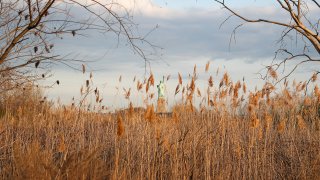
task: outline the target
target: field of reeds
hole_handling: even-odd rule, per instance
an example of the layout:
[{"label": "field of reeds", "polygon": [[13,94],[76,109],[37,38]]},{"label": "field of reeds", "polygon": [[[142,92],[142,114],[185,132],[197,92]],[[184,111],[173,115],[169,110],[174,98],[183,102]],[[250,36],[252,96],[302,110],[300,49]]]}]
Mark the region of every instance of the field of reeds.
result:
[{"label": "field of reeds", "polygon": [[[232,81],[226,72],[220,81],[212,76],[208,77],[206,92],[201,92],[198,87],[196,69],[187,82],[183,82],[179,73],[175,95],[181,97],[181,101],[173,106],[169,114],[156,114],[155,95],[148,91],[149,87],[154,85],[153,74],[144,81],[136,81],[136,89],[144,94],[147,99],[145,107],[136,107],[128,100],[128,108],[113,112],[104,111],[105,107],[99,105],[101,98],[97,89],[90,87],[89,79],[81,90],[83,100],[71,105],[56,105],[44,98],[37,87],[28,86],[3,93],[0,100],[0,179],[7,179],[320,179],[320,91],[317,86],[317,79],[315,75],[309,82],[295,82],[283,81],[281,86],[274,87],[271,83],[267,83],[261,90],[248,91],[244,81]],[[94,94],[97,105],[95,110],[87,111],[85,100],[89,93]],[[130,100],[130,90],[126,89],[125,97]],[[270,69],[271,78],[277,79],[275,72]],[[201,99],[197,105],[195,98]],[[304,92],[308,85],[308,93]]]}]

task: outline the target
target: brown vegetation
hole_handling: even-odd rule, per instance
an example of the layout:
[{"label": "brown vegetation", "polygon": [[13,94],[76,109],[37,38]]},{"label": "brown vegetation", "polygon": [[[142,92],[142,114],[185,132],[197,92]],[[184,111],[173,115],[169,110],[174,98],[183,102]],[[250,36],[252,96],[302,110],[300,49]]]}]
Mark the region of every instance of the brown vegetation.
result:
[{"label": "brown vegetation", "polygon": [[[31,86],[1,96],[0,119],[0,179],[211,179],[320,179],[320,95],[317,85],[312,93],[306,96],[301,88],[295,88],[304,84],[293,84],[293,88],[287,88],[279,92],[270,84],[266,84],[263,89],[246,93],[244,82],[233,83],[226,72],[215,90],[211,75],[209,79],[207,95],[193,96],[197,78],[191,77],[185,92],[186,101],[173,107],[171,116],[160,116],[154,112],[154,106],[150,103],[145,110],[141,108],[135,109],[131,102],[128,109],[115,113],[101,113],[85,111],[74,106],[61,106],[50,103],[41,96],[38,90]],[[198,109],[194,105],[194,97],[203,99]],[[182,79],[179,73],[178,83],[182,88]],[[142,83],[138,85],[137,89],[141,90]],[[148,86],[146,81],[142,86]]]}]

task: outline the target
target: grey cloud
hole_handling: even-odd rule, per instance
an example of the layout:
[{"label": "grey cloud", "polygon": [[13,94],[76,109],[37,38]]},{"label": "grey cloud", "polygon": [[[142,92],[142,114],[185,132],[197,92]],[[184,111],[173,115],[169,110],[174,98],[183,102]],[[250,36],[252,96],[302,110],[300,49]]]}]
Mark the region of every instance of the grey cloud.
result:
[{"label": "grey cloud", "polygon": [[[260,23],[254,24],[245,24],[236,31],[235,41],[233,37],[230,44],[230,37],[235,27],[243,22],[238,17],[233,17],[220,28],[220,24],[228,17],[229,13],[224,10],[214,10],[205,12],[197,11],[189,11],[183,16],[174,17],[170,19],[152,18],[144,17],[138,18],[142,23],[142,27],[145,22],[149,23],[159,24],[160,28],[152,34],[151,40],[156,42],[165,49],[165,56],[176,55],[195,56],[204,55],[214,58],[222,58],[231,60],[236,58],[249,59],[253,60],[264,58],[272,58],[275,52],[281,45],[276,43],[279,40],[281,33],[284,29],[283,27],[267,24]],[[270,10],[270,8],[253,9],[245,8],[241,12],[245,10],[245,16],[252,17],[266,17],[280,21],[286,21],[287,16],[278,9],[274,10]],[[287,39],[288,44],[287,48],[293,52],[298,52],[301,48],[302,43],[295,44],[295,41],[291,41]],[[289,35],[295,36],[295,32]]]},{"label": "grey cloud", "polygon": [[232,31],[239,21],[236,22],[232,21],[228,22],[219,30],[220,23],[224,20],[224,17],[216,17],[214,12],[207,17],[198,17],[191,14],[183,19],[174,19],[170,20],[156,19],[148,20],[159,24],[160,28],[152,34],[151,40],[156,42],[165,49],[165,55],[176,55],[195,56],[204,55],[217,58],[223,58],[228,59],[249,57],[253,58],[270,56],[275,51],[274,44],[277,37],[274,36],[270,37],[270,31],[259,30],[258,28],[250,29],[250,27],[244,27],[236,32],[236,45],[232,40],[229,51],[229,42]]},{"label": "grey cloud", "polygon": [[[152,70],[154,74],[158,79],[165,75],[171,74],[172,78],[176,78],[177,72],[181,72],[185,76],[192,71],[194,64],[203,65],[209,60],[213,60],[212,63],[215,71],[218,67],[228,66],[221,71],[229,71],[234,80],[238,80],[237,78],[245,76],[254,83],[250,84],[258,84],[256,73],[272,60],[275,51],[280,45],[275,43],[284,28],[266,24],[246,24],[237,31],[236,38],[236,45],[233,41],[229,50],[229,41],[232,31],[241,21],[237,18],[233,17],[220,28],[220,24],[230,15],[223,10],[214,10],[188,9],[184,13],[168,18],[160,18],[138,15],[134,17],[134,21],[139,24],[139,33],[142,35],[146,34],[158,24],[158,28],[146,37],[152,43],[164,48],[163,52],[160,49],[157,55],[152,57]],[[55,51],[60,54],[66,54],[73,52],[89,60],[98,60],[94,63],[89,63],[91,69],[100,70],[95,74],[96,79],[106,80],[117,79],[120,74],[124,76],[132,77],[132,75],[143,76],[144,72],[144,61],[139,56],[135,55],[131,49],[126,46],[126,40],[121,38],[118,45],[117,36],[111,33],[103,35],[93,31],[89,31],[86,33],[89,37],[72,36],[56,41]],[[260,16],[266,16],[280,20],[286,20],[284,15],[277,16],[268,10],[258,9],[245,9],[246,14],[251,15],[256,13]],[[300,48],[301,44],[289,43],[288,47],[296,51]],[[301,80],[307,75],[300,73]],[[177,84],[174,82],[172,88]],[[77,91],[79,86],[74,90]],[[108,96],[112,96],[111,92]]]},{"label": "grey cloud", "polygon": [[[280,47],[276,42],[284,28],[266,24],[246,24],[237,30],[235,38],[235,42],[233,37],[230,44],[230,37],[234,28],[242,22],[239,18],[233,17],[220,28],[220,24],[230,15],[224,10],[217,9],[207,10],[193,8],[185,11],[170,18],[166,18],[136,15],[133,20],[139,24],[139,32],[141,35],[148,34],[156,25],[160,25],[156,30],[149,34],[147,38],[150,42],[165,49],[152,57],[157,62],[153,64],[161,63],[161,59],[170,64],[173,56],[175,61],[184,61],[184,58],[180,59],[176,57],[194,57],[205,56],[211,59],[223,59],[227,60],[238,59],[247,59],[248,64],[258,59],[273,58],[274,52]],[[70,36],[58,43],[60,47],[59,52],[75,52],[85,56],[90,59],[99,59],[98,64],[99,68],[110,70],[116,69],[124,63],[131,62],[139,67],[143,66],[144,64],[141,58],[133,54],[132,50],[126,46],[126,42],[124,38],[120,38],[119,45],[116,34],[111,33],[102,35],[94,31],[87,31],[88,38],[78,37],[74,38]],[[238,11],[244,12],[248,16],[263,16],[284,21],[286,17],[285,15],[269,8],[254,9],[244,8]],[[291,48],[295,51],[299,48],[300,44],[296,45],[289,44],[289,48]],[[111,68],[108,64],[113,64]]]}]

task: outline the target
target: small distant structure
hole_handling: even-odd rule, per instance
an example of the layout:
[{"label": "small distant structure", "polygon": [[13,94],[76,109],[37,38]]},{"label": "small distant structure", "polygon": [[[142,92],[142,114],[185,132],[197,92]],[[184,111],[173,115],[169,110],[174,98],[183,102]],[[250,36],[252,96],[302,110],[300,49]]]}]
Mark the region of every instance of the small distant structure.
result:
[{"label": "small distant structure", "polygon": [[166,113],[167,111],[166,106],[165,93],[166,87],[164,83],[164,76],[162,82],[160,79],[160,83],[157,85],[158,93],[157,108],[156,112],[159,113]]}]

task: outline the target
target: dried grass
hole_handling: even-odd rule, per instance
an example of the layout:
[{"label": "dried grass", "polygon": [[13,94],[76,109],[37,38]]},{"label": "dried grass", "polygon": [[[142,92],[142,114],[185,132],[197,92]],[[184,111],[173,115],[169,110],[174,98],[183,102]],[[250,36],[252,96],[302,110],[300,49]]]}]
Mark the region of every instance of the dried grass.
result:
[{"label": "dried grass", "polygon": [[[245,83],[239,81],[233,84],[226,72],[223,76],[220,87],[215,87],[209,80],[207,93],[202,94],[196,84],[196,74],[191,78],[188,87],[182,85],[182,77],[178,74],[179,83],[176,89],[176,93],[188,98],[183,99],[172,108],[172,113],[161,115],[156,113],[152,102],[145,108],[136,108],[130,100],[127,109],[112,113],[107,113],[101,109],[94,112],[86,111],[85,107],[80,109],[75,105],[69,106],[53,105],[41,96],[41,91],[31,86],[1,96],[0,115],[0,179],[7,179],[320,179],[320,119],[319,114],[320,110],[319,89],[315,86],[312,94],[305,95],[300,89],[305,86],[303,82],[294,85],[290,88],[277,92],[271,84],[266,84],[261,90],[251,91],[247,96]],[[152,86],[154,79],[152,74],[144,84],[137,80],[136,88],[141,95],[142,83],[147,87]],[[202,99],[198,111],[194,103],[196,98]],[[151,97],[152,89],[146,92],[145,97]],[[130,89],[125,91],[124,97],[129,97]],[[193,96],[196,90],[199,96]],[[89,90],[92,83],[87,84]]]}]

